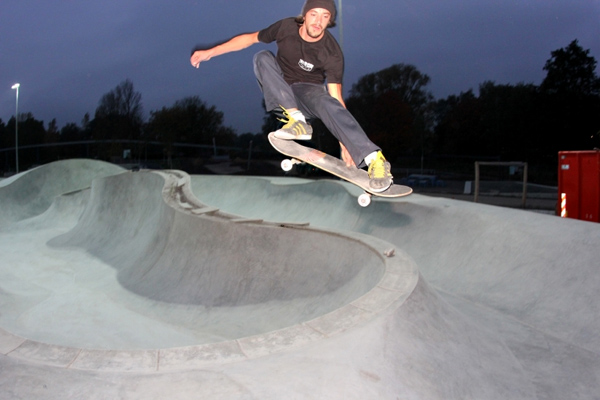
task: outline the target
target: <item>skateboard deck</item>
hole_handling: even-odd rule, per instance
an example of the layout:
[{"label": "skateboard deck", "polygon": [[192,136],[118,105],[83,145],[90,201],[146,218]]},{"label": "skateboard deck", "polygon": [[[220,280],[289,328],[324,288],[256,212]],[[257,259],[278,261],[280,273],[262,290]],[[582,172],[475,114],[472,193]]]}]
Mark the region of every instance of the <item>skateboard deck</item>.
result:
[{"label": "skateboard deck", "polygon": [[382,192],[373,192],[369,186],[369,178],[366,171],[355,167],[347,167],[344,161],[318,150],[304,146],[292,140],[284,140],[276,138],[272,131],[268,136],[269,141],[274,148],[279,152],[293,159],[282,161],[282,169],[289,171],[294,163],[305,162],[351,183],[359,187],[368,194],[368,199],[365,197],[359,197],[359,204],[366,207],[370,202],[370,195],[390,198],[406,196],[412,193],[412,189],[406,186],[393,184],[390,188]]}]

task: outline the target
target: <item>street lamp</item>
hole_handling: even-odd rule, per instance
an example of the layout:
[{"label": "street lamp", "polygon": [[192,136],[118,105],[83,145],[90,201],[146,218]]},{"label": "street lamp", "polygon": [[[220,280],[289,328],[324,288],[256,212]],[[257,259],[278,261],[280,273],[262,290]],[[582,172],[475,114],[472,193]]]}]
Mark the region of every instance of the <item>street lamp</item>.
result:
[{"label": "street lamp", "polygon": [[18,146],[18,116],[19,118],[18,109],[18,105],[19,93],[20,83],[16,83],[10,88],[16,90],[16,106],[15,127],[15,142],[16,164],[16,172],[18,175],[19,171],[19,167]]}]

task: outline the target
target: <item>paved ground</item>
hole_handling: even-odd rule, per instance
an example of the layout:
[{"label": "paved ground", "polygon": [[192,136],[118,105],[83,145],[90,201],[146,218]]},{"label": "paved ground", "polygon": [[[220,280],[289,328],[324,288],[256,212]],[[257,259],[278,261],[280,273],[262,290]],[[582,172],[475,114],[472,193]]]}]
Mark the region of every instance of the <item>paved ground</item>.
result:
[{"label": "paved ground", "polygon": [[190,398],[255,399],[304,398],[335,399],[595,399],[600,391],[600,308],[597,301],[600,225],[535,213],[416,194],[393,201],[375,200],[368,209],[357,206],[355,187],[337,181],[188,175],[178,172],[125,172],[111,165],[81,159],[47,165],[0,183],[0,399]]}]

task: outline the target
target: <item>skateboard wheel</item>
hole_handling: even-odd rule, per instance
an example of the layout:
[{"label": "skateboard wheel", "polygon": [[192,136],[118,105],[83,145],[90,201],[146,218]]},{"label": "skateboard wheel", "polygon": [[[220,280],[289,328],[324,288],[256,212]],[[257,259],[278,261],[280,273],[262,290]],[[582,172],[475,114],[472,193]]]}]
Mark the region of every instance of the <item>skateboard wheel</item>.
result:
[{"label": "skateboard wheel", "polygon": [[371,201],[371,195],[367,193],[362,193],[358,198],[358,204],[362,207],[366,207],[370,205]]},{"label": "skateboard wheel", "polygon": [[281,162],[281,167],[283,171],[287,172],[291,171],[292,168],[294,163],[293,164],[292,160],[286,159]]}]

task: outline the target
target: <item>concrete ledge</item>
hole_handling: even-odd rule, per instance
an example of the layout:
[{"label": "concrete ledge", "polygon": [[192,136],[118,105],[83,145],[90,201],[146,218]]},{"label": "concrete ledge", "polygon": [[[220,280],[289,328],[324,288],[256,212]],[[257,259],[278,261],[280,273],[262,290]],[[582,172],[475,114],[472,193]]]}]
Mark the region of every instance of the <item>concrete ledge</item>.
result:
[{"label": "concrete ledge", "polygon": [[[264,334],[211,344],[154,350],[142,350],[120,351],[72,348],[42,343],[22,338],[0,329],[0,348],[3,354],[16,359],[62,368],[86,370],[133,372],[148,372],[192,369],[210,365],[232,363],[265,356],[285,350],[307,345],[312,342],[331,337],[375,318],[389,308],[398,308],[408,298],[418,282],[419,276],[414,264],[401,252],[401,256],[382,260],[386,265],[386,271],[378,286],[350,304],[307,322]],[[378,245],[378,250],[390,247],[388,243],[382,242],[369,238],[370,245]]]}]

